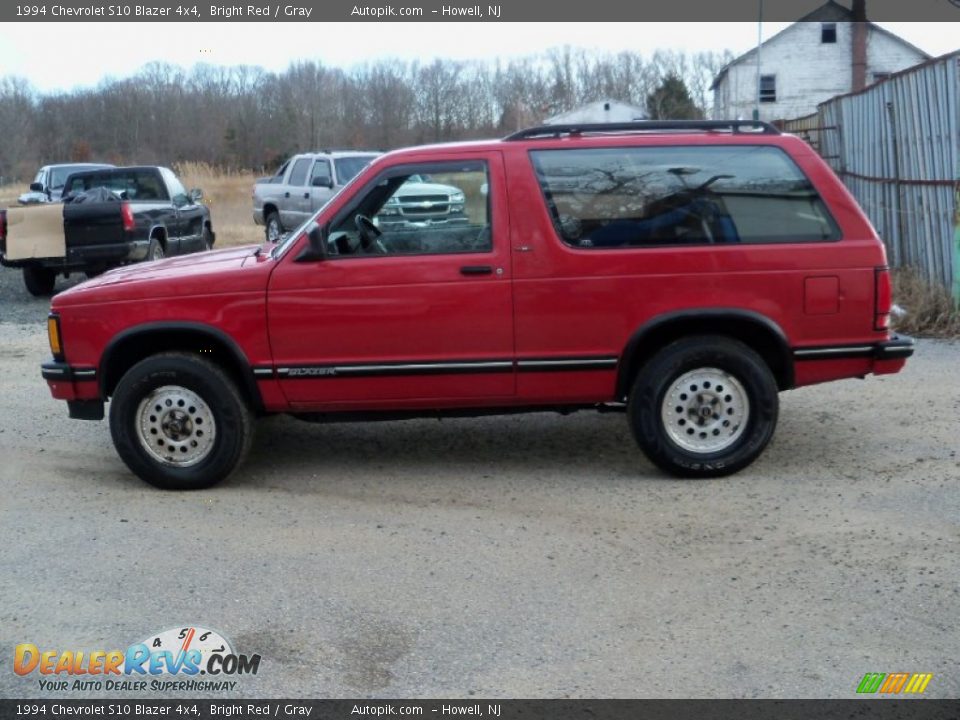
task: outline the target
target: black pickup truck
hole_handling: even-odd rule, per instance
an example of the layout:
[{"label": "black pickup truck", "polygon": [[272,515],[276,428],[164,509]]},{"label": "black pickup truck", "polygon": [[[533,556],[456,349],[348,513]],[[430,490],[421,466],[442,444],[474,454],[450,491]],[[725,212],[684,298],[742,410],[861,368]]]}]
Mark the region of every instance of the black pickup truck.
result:
[{"label": "black pickup truck", "polygon": [[198,189],[188,192],[170,169],[156,166],[139,166],[89,170],[71,174],[64,185],[63,203],[0,210],[0,265],[23,269],[25,286],[31,294],[39,296],[52,294],[57,275],[81,270],[91,277],[118,265],[211,249],[215,239],[208,208],[198,202],[203,195]]}]

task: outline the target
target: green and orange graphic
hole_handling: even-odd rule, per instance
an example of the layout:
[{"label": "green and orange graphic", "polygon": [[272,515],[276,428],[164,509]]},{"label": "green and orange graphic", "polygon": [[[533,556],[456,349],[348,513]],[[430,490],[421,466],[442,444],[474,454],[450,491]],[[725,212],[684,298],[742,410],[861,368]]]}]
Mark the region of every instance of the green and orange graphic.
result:
[{"label": "green and orange graphic", "polygon": [[923,694],[933,676],[931,673],[912,673],[901,672],[897,673],[865,673],[856,690],[857,694],[898,694],[902,692],[906,694]]}]

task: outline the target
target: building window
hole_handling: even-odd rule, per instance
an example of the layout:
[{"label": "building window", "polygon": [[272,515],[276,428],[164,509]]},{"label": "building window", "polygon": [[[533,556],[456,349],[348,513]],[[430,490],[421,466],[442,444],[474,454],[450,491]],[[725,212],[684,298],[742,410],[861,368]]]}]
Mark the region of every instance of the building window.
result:
[{"label": "building window", "polygon": [[771,103],[777,101],[776,92],[776,75],[761,75],[760,80],[759,96],[760,102],[766,102]]},{"label": "building window", "polygon": [[833,44],[837,42],[837,30],[836,23],[821,23],[821,42],[826,44],[827,43]]}]

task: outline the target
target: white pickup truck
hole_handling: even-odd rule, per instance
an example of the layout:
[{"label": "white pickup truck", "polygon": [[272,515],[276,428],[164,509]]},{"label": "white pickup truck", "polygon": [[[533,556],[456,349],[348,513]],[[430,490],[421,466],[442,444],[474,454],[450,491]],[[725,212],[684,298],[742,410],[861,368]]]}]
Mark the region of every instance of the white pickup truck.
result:
[{"label": "white pickup truck", "polygon": [[[378,156],[378,152],[335,152],[296,154],[280,167],[274,176],[258,180],[253,191],[253,216],[256,223],[264,226],[267,241],[278,242],[283,235],[308,219],[365,166]],[[435,182],[428,175],[412,175],[372,221],[382,229],[399,229],[440,224],[466,224],[465,197],[461,188]]]},{"label": "white pickup truck", "polygon": [[357,151],[325,151],[295,155],[282,165],[273,176],[257,180],[253,192],[253,217],[256,224],[264,226],[267,241],[276,242],[287,232],[298,226],[329,200],[338,190],[376,157],[380,153]]}]

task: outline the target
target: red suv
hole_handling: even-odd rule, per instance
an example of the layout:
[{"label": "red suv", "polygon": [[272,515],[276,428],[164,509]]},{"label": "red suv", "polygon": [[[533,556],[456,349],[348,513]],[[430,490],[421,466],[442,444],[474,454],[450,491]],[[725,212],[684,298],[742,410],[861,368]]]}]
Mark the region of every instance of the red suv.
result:
[{"label": "red suv", "polygon": [[[313,421],[476,415],[550,410],[623,409],[641,448],[662,470],[693,478],[737,472],[759,456],[774,432],[781,390],[844,378],[898,372],[913,351],[913,342],[890,333],[891,286],[883,245],[850,194],[808,145],[763,123],[736,121],[533,127],[497,141],[410,148],[379,157],[281,243],[229,249],[114,270],[56,296],[48,324],[53,357],[41,370],[55,398],[67,400],[71,418],[102,419],[109,398],[112,440],[124,462],[141,478],[163,488],[200,488],[226,478],[250,447],[254,416],[282,412]],[[414,175],[457,189],[467,222],[380,224]],[[420,199],[425,218],[451,199],[448,195]]]}]

